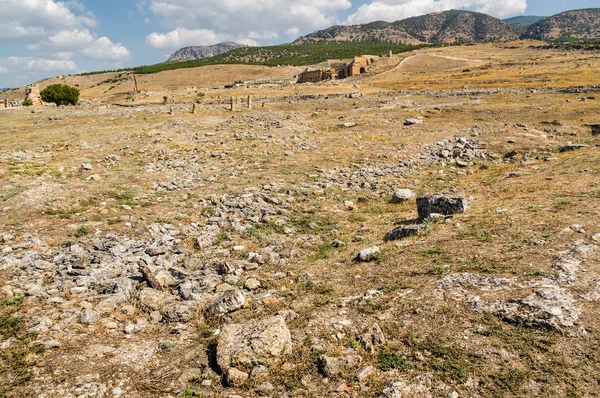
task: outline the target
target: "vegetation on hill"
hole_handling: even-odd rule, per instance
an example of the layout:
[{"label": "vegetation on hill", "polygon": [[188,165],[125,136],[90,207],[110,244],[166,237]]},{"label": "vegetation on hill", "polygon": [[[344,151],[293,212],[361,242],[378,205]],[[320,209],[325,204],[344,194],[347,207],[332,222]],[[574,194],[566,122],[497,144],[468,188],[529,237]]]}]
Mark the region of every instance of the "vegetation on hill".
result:
[{"label": "vegetation on hill", "polygon": [[325,41],[334,41],[370,40],[374,39],[384,41],[400,42],[409,44],[428,43],[480,42],[487,41],[509,40],[518,38],[521,31],[518,27],[485,14],[459,10],[450,10],[409,18],[391,23],[379,21],[361,25],[347,26],[333,26],[329,28],[311,33],[296,40],[294,44]]},{"label": "vegetation on hill", "polygon": [[530,25],[539,21],[546,18],[548,18],[544,16],[518,16],[510,18],[509,18],[502,20],[505,22],[513,24],[526,25]]},{"label": "vegetation on hill", "polygon": [[[331,59],[345,59],[365,54],[374,55],[386,55],[390,50],[394,53],[404,52],[414,50],[417,46],[371,40],[373,41],[347,42],[328,42],[310,43],[299,45],[292,45],[288,44],[262,47],[243,47],[234,49],[226,53],[212,57],[199,60],[173,63],[161,63],[153,65],[143,66],[132,68],[137,74],[148,74],[177,69],[222,64],[239,64],[272,66],[287,65],[297,66],[312,65]],[[89,75],[97,73],[116,72],[132,69],[121,69],[119,70],[83,73],[80,75]]]},{"label": "vegetation on hill", "polygon": [[589,8],[587,9],[573,10],[554,15],[530,25],[525,33],[522,37],[527,39],[554,40],[561,41],[586,40],[598,42],[600,39],[600,8]]}]

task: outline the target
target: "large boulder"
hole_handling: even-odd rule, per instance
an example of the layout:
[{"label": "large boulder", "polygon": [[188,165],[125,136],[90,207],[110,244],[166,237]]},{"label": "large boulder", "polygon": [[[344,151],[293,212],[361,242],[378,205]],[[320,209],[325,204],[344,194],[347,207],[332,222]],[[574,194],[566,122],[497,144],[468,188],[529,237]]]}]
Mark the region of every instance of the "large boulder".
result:
[{"label": "large boulder", "polygon": [[473,197],[465,197],[454,195],[437,194],[435,195],[427,195],[417,198],[416,201],[419,220],[424,221],[431,213],[437,213],[445,215],[450,215],[464,213],[470,206]]},{"label": "large boulder", "polygon": [[250,370],[253,366],[260,365],[268,366],[281,356],[292,353],[292,344],[290,332],[283,318],[276,316],[258,321],[234,324],[228,324],[223,327],[219,336],[217,350],[217,363],[224,373],[232,367],[242,370]]}]

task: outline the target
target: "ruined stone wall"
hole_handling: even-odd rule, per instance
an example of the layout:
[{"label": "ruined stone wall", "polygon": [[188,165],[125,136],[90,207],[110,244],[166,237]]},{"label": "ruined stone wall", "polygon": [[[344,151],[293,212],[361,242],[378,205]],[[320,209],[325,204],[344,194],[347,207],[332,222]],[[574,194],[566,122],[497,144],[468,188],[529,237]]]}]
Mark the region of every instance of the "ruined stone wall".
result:
[{"label": "ruined stone wall", "polygon": [[370,62],[368,58],[362,57],[355,57],[352,62],[350,68],[350,76],[354,76],[358,75],[367,71],[370,64]]},{"label": "ruined stone wall", "polygon": [[314,70],[312,71],[306,71],[301,73],[298,78],[298,83],[316,82],[324,80],[331,78],[331,74],[329,71],[319,70]]},{"label": "ruined stone wall", "polygon": [[27,86],[26,91],[26,95],[25,99],[31,101],[33,106],[38,106],[43,104],[40,94],[39,86],[40,85],[37,84],[33,85]]}]

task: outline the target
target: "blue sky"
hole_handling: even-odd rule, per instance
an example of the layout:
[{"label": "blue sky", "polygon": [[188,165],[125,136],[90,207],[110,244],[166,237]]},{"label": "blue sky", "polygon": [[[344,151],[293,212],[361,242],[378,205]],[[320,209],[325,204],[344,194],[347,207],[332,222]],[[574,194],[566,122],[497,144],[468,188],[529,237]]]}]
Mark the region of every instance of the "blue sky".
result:
[{"label": "blue sky", "polygon": [[597,0],[333,0],[42,0],[0,0],[0,87],[19,87],[46,77],[85,71],[110,69],[162,62],[177,49],[189,45],[207,45],[225,41],[234,41],[251,45],[263,45],[289,42],[301,35],[336,24],[355,24],[381,20],[392,21],[443,9],[464,9],[482,12],[501,18],[519,15],[550,15],[566,10],[599,6]]}]

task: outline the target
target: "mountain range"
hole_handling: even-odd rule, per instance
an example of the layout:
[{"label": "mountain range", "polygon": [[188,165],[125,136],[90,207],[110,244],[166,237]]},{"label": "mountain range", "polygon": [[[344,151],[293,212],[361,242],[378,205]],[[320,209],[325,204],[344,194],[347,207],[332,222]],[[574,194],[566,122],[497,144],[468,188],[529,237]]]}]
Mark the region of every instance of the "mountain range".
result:
[{"label": "mountain range", "polygon": [[344,26],[334,26],[308,34],[295,40],[292,44],[300,44],[327,41],[367,41],[398,42],[409,44],[505,41],[520,39],[530,39],[553,40],[561,38],[582,39],[600,39],[600,8],[590,8],[564,12],[547,18],[535,16],[517,17],[504,21],[488,15],[470,11],[452,10],[413,17],[390,23],[382,21],[378,21],[360,25]]},{"label": "mountain range", "polygon": [[223,42],[214,45],[206,46],[191,46],[182,48],[170,56],[167,62],[175,62],[195,60],[216,56],[230,51],[234,49],[247,46],[232,42]]}]

